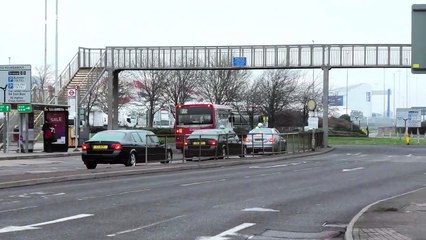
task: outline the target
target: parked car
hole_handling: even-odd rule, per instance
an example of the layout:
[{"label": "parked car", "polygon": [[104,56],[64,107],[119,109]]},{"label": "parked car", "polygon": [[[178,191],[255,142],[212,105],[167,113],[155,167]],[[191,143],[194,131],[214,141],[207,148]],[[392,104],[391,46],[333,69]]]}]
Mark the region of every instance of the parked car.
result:
[{"label": "parked car", "polygon": [[247,153],[258,152],[281,152],[287,150],[287,142],[277,129],[273,128],[265,128],[257,128],[253,129],[249,132],[244,140],[244,144],[246,148]]},{"label": "parked car", "polygon": [[123,164],[126,166],[134,166],[138,163],[146,161],[146,156],[148,161],[159,161],[162,163],[168,163],[173,157],[172,149],[164,144],[161,143],[158,138],[153,132],[144,130],[105,130],[97,133],[82,145],[82,160],[88,169],[95,169],[98,164]]},{"label": "parked car", "polygon": [[203,129],[199,130],[196,130],[187,137],[184,142],[184,150],[185,158],[190,159],[194,157],[205,157],[224,158],[230,155],[237,155],[244,156],[245,149],[235,132],[231,130],[227,131],[222,129]]}]

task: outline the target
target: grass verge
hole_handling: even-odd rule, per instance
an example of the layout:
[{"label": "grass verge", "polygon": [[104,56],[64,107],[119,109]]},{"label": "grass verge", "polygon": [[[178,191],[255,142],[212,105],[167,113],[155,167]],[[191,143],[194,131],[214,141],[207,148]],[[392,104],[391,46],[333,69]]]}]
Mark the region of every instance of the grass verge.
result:
[{"label": "grass verge", "polygon": [[[398,138],[400,137],[394,138],[380,138],[358,137],[329,137],[329,145],[406,145],[405,139],[404,137]],[[410,145],[426,145],[426,143],[424,139],[420,139],[419,143],[417,139],[418,138],[412,138],[410,142]]]}]

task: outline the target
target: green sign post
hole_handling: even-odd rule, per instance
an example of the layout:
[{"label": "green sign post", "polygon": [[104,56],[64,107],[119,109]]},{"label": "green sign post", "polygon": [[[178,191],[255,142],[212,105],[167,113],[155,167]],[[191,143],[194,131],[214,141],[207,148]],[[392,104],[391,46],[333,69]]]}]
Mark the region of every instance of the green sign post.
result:
[{"label": "green sign post", "polygon": [[11,110],[11,105],[9,104],[0,104],[0,112],[10,112]]},{"label": "green sign post", "polygon": [[32,111],[32,105],[30,104],[18,104],[17,107],[19,113],[31,113]]}]

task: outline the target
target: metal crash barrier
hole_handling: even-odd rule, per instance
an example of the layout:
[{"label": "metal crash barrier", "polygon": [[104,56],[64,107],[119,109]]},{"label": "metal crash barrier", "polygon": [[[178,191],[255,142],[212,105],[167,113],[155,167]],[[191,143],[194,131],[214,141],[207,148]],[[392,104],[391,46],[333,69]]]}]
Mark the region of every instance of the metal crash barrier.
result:
[{"label": "metal crash barrier", "polygon": [[[145,146],[145,163],[152,162],[169,163],[174,161],[183,163],[189,161],[198,161],[222,159],[235,159],[247,157],[258,157],[264,155],[292,154],[311,151],[324,147],[323,144],[323,131],[307,132],[301,132],[277,134],[254,134],[238,135],[232,134],[210,135],[202,134],[204,135],[191,136],[183,134],[179,135],[157,135],[159,142],[150,143],[148,140]],[[176,137],[182,140],[182,148],[176,148]],[[170,156],[170,151],[172,151],[172,156]],[[269,144],[273,142],[277,144]]]}]

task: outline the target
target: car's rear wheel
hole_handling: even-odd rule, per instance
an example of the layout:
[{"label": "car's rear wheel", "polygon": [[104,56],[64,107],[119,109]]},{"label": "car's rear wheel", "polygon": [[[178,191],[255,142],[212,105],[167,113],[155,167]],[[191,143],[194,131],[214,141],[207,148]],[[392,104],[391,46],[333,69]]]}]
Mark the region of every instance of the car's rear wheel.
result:
[{"label": "car's rear wheel", "polygon": [[97,167],[97,163],[95,162],[86,162],[85,164],[88,170],[89,169],[95,169]]},{"label": "car's rear wheel", "polygon": [[168,164],[172,159],[172,151],[167,151],[167,158],[166,159],[168,160],[162,161],[160,162],[163,164]]},{"label": "car's rear wheel", "polygon": [[245,157],[247,154],[247,148],[244,146],[243,146],[241,154],[240,153],[239,157]]},{"label": "car's rear wheel", "polygon": [[226,148],[224,145],[221,150],[221,153],[220,158],[225,159],[226,157],[227,151],[226,153]]},{"label": "car's rear wheel", "polygon": [[126,163],[125,162],[125,166],[130,167],[135,166],[136,164],[136,156],[135,152],[131,152],[129,155],[129,157]]}]

